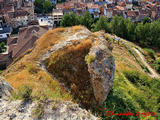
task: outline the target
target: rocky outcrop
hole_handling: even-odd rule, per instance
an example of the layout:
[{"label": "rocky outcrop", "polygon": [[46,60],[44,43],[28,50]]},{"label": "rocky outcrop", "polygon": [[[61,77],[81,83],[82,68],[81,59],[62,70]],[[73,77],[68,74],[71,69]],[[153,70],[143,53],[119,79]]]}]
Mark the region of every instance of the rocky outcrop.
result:
[{"label": "rocky outcrop", "polygon": [[112,55],[110,50],[106,47],[107,45],[105,40],[104,37],[101,36],[100,39],[96,45],[91,48],[89,53],[87,57],[92,56],[94,57],[94,61],[93,59],[89,65],[88,63],[88,70],[91,76],[91,83],[94,91],[94,95],[96,99],[99,103],[101,103],[105,101],[109,92],[112,87],[114,79],[115,68],[114,57]]},{"label": "rocky outcrop", "polygon": [[0,98],[7,97],[5,96],[10,96],[10,94],[13,89],[6,80],[2,77],[0,77]]},{"label": "rocky outcrop", "polygon": [[[96,110],[101,108],[100,104],[105,101],[112,86],[113,85],[115,68],[114,58],[112,55],[107,42],[104,36],[104,32],[91,33],[88,29],[81,26],[77,26],[69,28],[60,28],[53,30],[49,31],[37,41],[35,48],[29,53],[22,58],[18,60],[14,67],[10,66],[6,71],[4,75],[8,81],[15,89],[22,86],[28,84],[33,86],[32,90],[33,96],[32,93],[29,99],[10,101],[9,98],[3,96],[9,96],[13,88],[2,78],[0,78],[0,95],[2,96],[0,99],[0,120],[31,120],[35,119],[42,120],[83,120],[81,119],[90,120],[94,120],[99,119],[86,110],[79,107],[82,107],[88,109]],[[42,95],[43,101],[38,100],[38,102],[29,100],[34,97],[40,99]],[[38,90],[41,93],[37,93]],[[60,99],[62,101],[56,101]],[[68,99],[65,97],[69,96]],[[53,95],[57,93],[57,95]]]},{"label": "rocky outcrop", "polygon": [[0,96],[1,94],[0,101],[0,120],[42,120],[83,120],[81,119],[90,120],[98,120],[98,118],[93,115],[89,112],[84,109],[80,108],[78,104],[75,104],[71,102],[63,101],[50,101],[42,102],[44,101],[39,102],[39,103],[35,101],[33,103],[31,100],[29,101],[18,100],[10,101],[9,96],[10,98],[11,93],[9,93],[13,90],[11,86],[6,82],[4,78],[0,77]]},{"label": "rocky outcrop", "polygon": [[53,101],[49,101],[45,103],[41,103],[42,106],[39,106],[39,104],[40,103],[28,101],[30,102],[24,102],[20,100],[12,101],[11,102],[7,100],[0,100],[0,120],[83,120],[81,119],[89,120],[97,120],[99,119],[87,111],[83,109],[81,109],[78,105],[71,102],[63,102],[57,101],[59,102]]},{"label": "rocky outcrop", "polygon": [[[103,32],[93,33],[92,33],[85,28],[82,29],[75,33],[76,34],[70,35],[73,28],[69,28],[68,32],[64,33],[66,37],[65,36],[64,41],[62,41],[52,46],[52,48],[45,53],[41,58],[41,63],[40,65],[42,69],[52,74],[53,77],[62,83],[66,85],[63,85],[72,92],[76,98],[80,96],[82,96],[82,97],[78,99],[85,99],[85,103],[88,99],[89,102],[94,101],[94,99],[99,103],[103,103],[106,99],[109,92],[113,84],[115,68],[114,58],[111,53],[112,52],[108,49],[108,45]],[[90,97],[94,95],[94,96],[96,98]]]}]

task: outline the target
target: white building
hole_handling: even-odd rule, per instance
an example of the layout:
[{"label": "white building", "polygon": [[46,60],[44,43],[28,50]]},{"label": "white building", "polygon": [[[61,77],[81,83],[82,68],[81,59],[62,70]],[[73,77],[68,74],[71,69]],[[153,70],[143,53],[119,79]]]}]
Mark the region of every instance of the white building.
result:
[{"label": "white building", "polygon": [[52,15],[53,17],[54,24],[60,23],[61,19],[62,21],[63,15],[63,11],[59,9],[53,9]]},{"label": "white building", "polygon": [[43,17],[39,17],[37,18],[40,26],[46,26],[53,27],[54,22],[52,16],[41,16]]}]

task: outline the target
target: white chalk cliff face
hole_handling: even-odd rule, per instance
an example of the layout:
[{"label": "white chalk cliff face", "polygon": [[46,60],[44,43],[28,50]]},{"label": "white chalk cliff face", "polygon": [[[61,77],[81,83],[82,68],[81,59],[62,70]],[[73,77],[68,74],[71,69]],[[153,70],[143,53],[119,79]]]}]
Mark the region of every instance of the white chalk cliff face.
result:
[{"label": "white chalk cliff face", "polygon": [[[72,28],[66,28],[67,30],[61,32],[59,36],[64,40],[59,41],[55,44],[50,47],[35,61],[37,67],[46,73],[52,76],[53,80],[57,80],[66,90],[74,96],[74,98],[79,100],[80,105],[86,107],[103,103],[107,98],[109,92],[112,87],[114,79],[115,67],[114,58],[106,40],[103,32],[92,33],[87,29],[81,26],[80,29],[76,30]],[[26,101],[19,100],[11,101],[10,98],[10,94],[13,90],[11,86],[6,82],[4,78],[0,78],[0,120],[35,120],[33,119],[43,120],[98,120],[98,118],[86,110],[79,107],[79,105],[74,103],[70,101],[58,101],[54,100],[38,101],[38,102],[30,100]],[[35,112],[38,107],[41,111],[37,114],[41,114],[39,118],[35,117]],[[37,48],[35,47],[32,52]]]}]

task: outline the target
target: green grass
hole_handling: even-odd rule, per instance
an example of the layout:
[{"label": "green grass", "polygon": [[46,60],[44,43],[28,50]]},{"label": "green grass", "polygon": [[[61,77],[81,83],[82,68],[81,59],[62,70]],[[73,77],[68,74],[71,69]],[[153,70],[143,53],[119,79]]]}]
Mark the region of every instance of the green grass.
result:
[{"label": "green grass", "polygon": [[26,86],[22,86],[19,90],[15,91],[14,92],[12,95],[13,99],[21,99],[25,101],[31,99],[32,98],[31,93],[32,95],[32,87],[30,86],[24,85]]},{"label": "green grass", "polygon": [[[121,73],[116,73],[114,84],[114,85],[105,102],[104,105],[106,109],[104,112],[103,118],[109,120],[113,119],[114,120],[124,119],[131,120],[136,120],[141,119],[143,120],[144,118],[143,116],[139,117],[140,116],[135,116],[137,112],[141,112],[139,113],[146,112],[160,112],[160,80],[158,79],[153,79],[137,71],[124,71]],[[123,113],[132,112],[135,114],[131,117],[132,116],[113,116],[107,117],[106,115],[106,111],[111,111],[117,113]],[[148,118],[151,119],[151,118],[152,117]]]},{"label": "green grass", "polygon": [[155,60],[156,58],[155,52],[151,49],[147,48],[144,49],[151,58]]}]

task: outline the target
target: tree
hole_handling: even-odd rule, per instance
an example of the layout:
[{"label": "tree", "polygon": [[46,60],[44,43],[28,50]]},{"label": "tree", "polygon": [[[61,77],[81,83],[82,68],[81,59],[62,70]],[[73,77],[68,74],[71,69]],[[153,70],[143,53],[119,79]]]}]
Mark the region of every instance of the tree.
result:
[{"label": "tree", "polygon": [[119,20],[117,19],[119,19],[117,15],[113,17],[110,24],[111,24],[111,32],[115,34],[118,34],[119,30],[118,32],[118,25],[117,27]]},{"label": "tree", "polygon": [[62,19],[60,23],[60,26],[67,27],[68,26],[72,26],[80,24],[78,16],[76,16],[76,14],[72,12],[72,13],[65,14]]},{"label": "tree", "polygon": [[52,10],[55,6],[48,0],[35,0],[34,4],[35,6],[35,13],[48,13],[52,12]]},{"label": "tree", "polygon": [[132,41],[136,40],[135,39],[135,32],[136,26],[131,20],[127,20],[126,25],[127,23],[127,38],[125,39]]},{"label": "tree", "polygon": [[6,51],[6,47],[4,42],[0,42],[0,53],[5,52]]},{"label": "tree", "polygon": [[49,0],[45,0],[45,2],[43,2],[43,5],[44,13],[48,13],[52,12],[54,6],[53,5]]},{"label": "tree", "polygon": [[123,17],[119,17],[118,30],[117,36],[118,34],[118,36],[126,39],[127,37],[127,28],[126,21]]},{"label": "tree", "polygon": [[89,11],[85,12],[83,16],[80,17],[80,24],[86,26],[90,31],[91,29],[91,27],[93,23],[93,19],[90,13],[88,12]]},{"label": "tree", "polygon": [[151,23],[152,22],[150,18],[146,17],[144,17],[142,21],[144,23],[142,24]]},{"label": "tree", "polygon": [[119,36],[119,37],[126,38],[127,38],[127,27],[126,23],[127,21],[121,16],[114,16],[112,20],[111,21],[111,32]]},{"label": "tree", "polygon": [[160,31],[160,20],[156,20],[158,21],[154,21],[151,25],[151,32],[152,42],[151,40],[152,45],[157,46],[155,47],[160,47],[160,33],[159,35]]},{"label": "tree", "polygon": [[152,41],[152,39],[151,35],[152,37],[151,32],[151,24],[149,23],[143,24],[141,21],[141,24],[140,22],[136,28],[136,36],[137,42],[139,42],[142,46],[146,46],[151,45]]},{"label": "tree", "polygon": [[108,32],[109,31],[108,24],[108,19],[106,17],[102,16],[101,16],[99,20],[96,22],[95,26],[94,31],[105,30],[105,32]]},{"label": "tree", "polygon": [[35,11],[37,13],[42,13],[44,0],[36,0],[34,1]]}]

